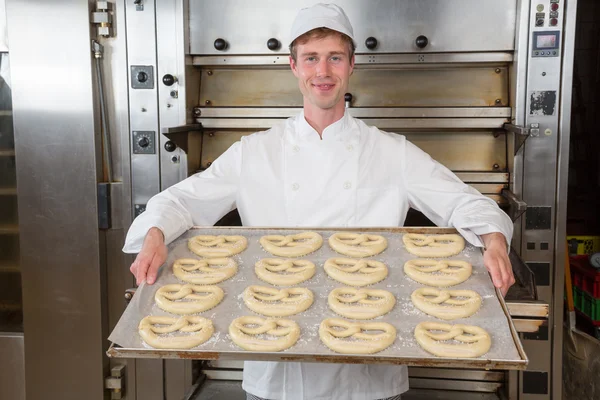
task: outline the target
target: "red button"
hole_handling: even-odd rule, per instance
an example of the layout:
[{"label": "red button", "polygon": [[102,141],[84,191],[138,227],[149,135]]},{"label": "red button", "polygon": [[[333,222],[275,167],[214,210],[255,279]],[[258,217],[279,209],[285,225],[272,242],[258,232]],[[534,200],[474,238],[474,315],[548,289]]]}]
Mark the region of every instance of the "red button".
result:
[{"label": "red button", "polygon": [[551,6],[551,10],[553,11],[557,11],[559,7],[559,4],[555,3],[552,3]]},{"label": "red button", "polygon": [[550,25],[552,26],[556,26],[558,21],[556,18],[552,18],[551,20],[550,18]]}]

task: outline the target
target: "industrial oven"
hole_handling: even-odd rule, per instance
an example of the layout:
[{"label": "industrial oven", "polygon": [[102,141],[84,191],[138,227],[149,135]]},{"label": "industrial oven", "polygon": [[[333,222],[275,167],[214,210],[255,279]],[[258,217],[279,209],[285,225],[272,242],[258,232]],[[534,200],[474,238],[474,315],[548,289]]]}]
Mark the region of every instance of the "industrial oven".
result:
[{"label": "industrial oven", "polygon": [[[302,97],[288,65],[287,34],[297,10],[316,1],[232,0],[136,0],[94,1],[56,0],[45,2],[6,0],[12,69],[14,121],[15,127],[25,335],[25,380],[28,397],[38,398],[49,392],[88,398],[177,399],[192,395],[201,386],[218,388],[222,381],[241,380],[242,363],[186,360],[108,359],[106,338],[132,296],[133,280],[127,269],[132,258],[120,253],[125,234],[133,218],[144,211],[146,202],[156,193],[209,166],[228,147],[243,136],[266,128],[301,111]],[[508,308],[530,362],[526,372],[424,367],[409,369],[410,383],[416,394],[442,398],[561,399],[562,331],[567,176],[576,0],[384,0],[380,1],[338,0],[353,24],[357,43],[356,66],[346,98],[347,112],[383,130],[402,134],[483,194],[494,199],[516,222],[511,257],[518,282],[507,295]],[[429,224],[422,216],[412,212],[406,222],[415,225]],[[220,221],[222,225],[240,224],[235,212]]]}]

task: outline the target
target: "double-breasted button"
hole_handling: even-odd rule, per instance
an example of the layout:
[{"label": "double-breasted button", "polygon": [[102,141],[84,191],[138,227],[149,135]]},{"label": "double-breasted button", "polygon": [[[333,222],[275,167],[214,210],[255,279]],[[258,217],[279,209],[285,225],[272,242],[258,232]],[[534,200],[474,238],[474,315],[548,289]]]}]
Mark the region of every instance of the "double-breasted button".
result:
[{"label": "double-breasted button", "polygon": [[292,186],[292,190],[295,191],[299,190],[300,185],[298,183],[294,183]]},{"label": "double-breasted button", "polygon": [[346,189],[351,189],[352,185],[351,182],[347,181],[346,181],[343,186],[345,190]]}]

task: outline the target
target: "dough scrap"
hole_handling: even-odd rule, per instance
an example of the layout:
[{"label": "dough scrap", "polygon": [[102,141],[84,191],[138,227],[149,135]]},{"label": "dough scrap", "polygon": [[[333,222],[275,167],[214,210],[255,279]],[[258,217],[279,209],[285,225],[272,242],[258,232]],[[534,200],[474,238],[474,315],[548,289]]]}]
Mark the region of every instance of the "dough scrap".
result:
[{"label": "dough scrap", "polygon": [[[491,339],[488,333],[482,328],[475,326],[457,324],[453,325],[435,322],[421,322],[415,329],[415,338],[422,348],[431,353],[440,357],[463,358],[471,358],[481,356],[488,352],[491,346]],[[443,342],[445,341],[454,340],[460,344]],[[443,331],[440,333],[434,333],[430,331]]]},{"label": "dough scrap", "polygon": [[435,288],[420,288],[411,293],[411,299],[414,305],[420,310],[432,316],[445,320],[451,320],[468,317],[476,313],[482,305],[482,297],[476,292],[472,290],[442,290]]},{"label": "dough scrap", "polygon": [[396,300],[393,294],[386,290],[368,289],[360,289],[349,287],[337,288],[331,291],[328,297],[328,302],[329,306],[333,311],[342,316],[348,318],[361,320],[372,319],[385,314],[392,310],[395,304]]},{"label": "dough scrap", "polygon": [[373,260],[361,260],[346,258],[329,258],[324,265],[324,269],[330,277],[342,283],[352,286],[364,286],[373,284],[383,280],[388,276],[388,268],[384,263]]},{"label": "dough scrap", "polygon": [[223,290],[217,286],[211,285],[204,286],[187,284],[183,285],[179,284],[170,284],[160,287],[155,294],[155,300],[158,307],[168,312],[181,315],[199,313],[211,309],[221,302],[224,296]]},{"label": "dough scrap", "polygon": [[246,305],[250,310],[263,315],[275,317],[290,316],[304,311],[310,307],[314,300],[314,295],[309,289],[303,288],[295,288],[279,289],[268,287],[253,285],[246,288],[243,294],[243,298]]},{"label": "dough scrap", "polygon": [[[291,320],[283,319],[264,319],[260,317],[252,316],[243,316],[233,320],[229,327],[229,334],[233,342],[242,348],[251,351],[274,352],[285,350],[293,346],[297,341],[300,336],[300,329],[297,323]],[[257,336],[264,334],[274,336],[276,339],[264,339]]]},{"label": "dough scrap", "polygon": [[[396,330],[391,324],[383,322],[352,322],[338,318],[330,318],[322,321],[319,328],[319,336],[323,343],[333,351],[344,354],[372,354],[382,351],[393,343],[396,337]],[[377,333],[366,331],[384,331]]]},{"label": "dough scrap", "polygon": [[419,257],[427,257],[431,258],[436,257],[448,257],[459,254],[465,248],[465,242],[461,235],[455,234],[433,235],[426,236],[428,235],[410,233],[403,235],[403,241],[408,252]]},{"label": "dough scrap", "polygon": [[306,260],[298,260],[269,258],[259,260],[255,265],[255,271],[258,277],[262,280],[273,285],[280,286],[289,286],[297,284],[307,280],[314,276],[316,269],[315,264]]},{"label": "dough scrap", "polygon": [[328,240],[330,246],[334,251],[347,256],[360,258],[372,256],[383,252],[387,247],[387,239],[380,235],[360,233],[340,232],[332,235]]},{"label": "dough scrap", "polygon": [[446,287],[456,285],[465,281],[472,275],[472,265],[468,262],[457,260],[443,260],[419,259],[407,261],[404,266],[404,271],[409,277],[418,282],[429,286]]},{"label": "dough scrap", "polygon": [[[178,318],[162,316],[147,316],[141,320],[138,328],[140,336],[146,343],[154,348],[165,349],[188,349],[199,345],[207,341],[213,334],[214,328],[211,320],[200,316],[182,316]],[[182,333],[186,335],[177,335],[161,336],[158,334],[172,334]]]},{"label": "dough scrap", "polygon": [[238,269],[237,264],[232,258],[213,258],[200,260],[183,258],[176,260],[173,265],[173,272],[176,277],[183,281],[195,284],[206,285],[215,284],[230,278],[236,274]]},{"label": "dough scrap", "polygon": [[267,235],[260,238],[260,243],[264,249],[274,255],[282,257],[300,257],[311,253],[317,250],[322,246],[323,241],[322,236],[315,232],[304,232],[285,236],[281,235]]},{"label": "dough scrap", "polygon": [[200,256],[208,258],[213,258],[228,257],[240,253],[246,249],[248,244],[247,240],[244,236],[236,235],[232,236],[224,235],[213,236],[215,235],[197,235],[188,240],[188,248],[194,253]]}]

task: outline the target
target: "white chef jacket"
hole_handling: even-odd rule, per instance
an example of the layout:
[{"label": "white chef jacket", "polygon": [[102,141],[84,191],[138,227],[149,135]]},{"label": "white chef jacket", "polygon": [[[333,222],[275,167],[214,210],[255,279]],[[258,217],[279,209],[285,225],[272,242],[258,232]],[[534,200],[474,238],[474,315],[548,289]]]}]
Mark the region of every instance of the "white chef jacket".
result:
[{"label": "white chef jacket", "polygon": [[[158,227],[164,234],[166,243],[170,243],[194,225],[211,226],[232,209],[237,208],[244,226],[303,227],[402,227],[409,207],[419,210],[437,225],[454,227],[473,245],[482,246],[479,235],[494,232],[503,233],[509,244],[512,237],[512,222],[496,203],[462,182],[449,170],[398,134],[384,132],[346,114],[323,131],[322,140],[301,113],[266,131],[250,135],[235,143],[206,170],[192,176],[156,195],[148,202],[146,211],[136,218],[129,230],[123,252],[139,253],[146,233],[152,227]],[[371,400],[394,396],[408,390],[407,367],[395,365],[356,365],[288,362],[244,362],[243,390],[262,398],[292,400]]]}]

